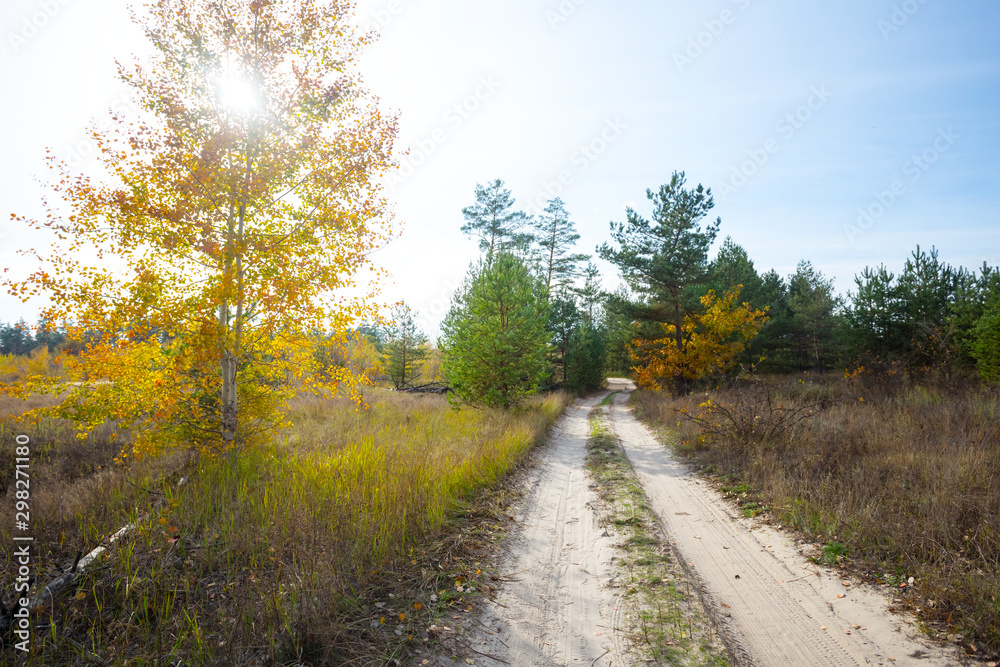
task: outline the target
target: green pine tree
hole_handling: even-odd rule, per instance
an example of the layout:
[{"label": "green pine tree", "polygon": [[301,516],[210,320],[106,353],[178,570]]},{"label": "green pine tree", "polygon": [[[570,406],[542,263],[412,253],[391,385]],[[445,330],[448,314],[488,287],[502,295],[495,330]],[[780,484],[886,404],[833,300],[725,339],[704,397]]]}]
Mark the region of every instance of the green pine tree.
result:
[{"label": "green pine tree", "polygon": [[549,201],[544,213],[534,222],[534,238],[538,246],[538,257],[540,268],[548,289],[552,293],[561,288],[569,288],[580,273],[579,263],[589,260],[589,255],[570,252],[581,236],[576,232],[575,225],[570,219],[563,202],[559,197]]},{"label": "green pine tree", "polygon": [[600,314],[602,297],[602,284],[601,277],[598,267],[589,261],[583,273],[584,281],[584,286],[576,290],[581,302],[581,309],[584,317],[589,321],[594,322]]},{"label": "green pine tree", "polygon": [[684,348],[683,331],[684,316],[700,307],[699,296],[708,276],[708,251],[717,235],[721,222],[719,218],[702,226],[702,222],[714,206],[711,190],[699,185],[692,189],[685,189],[686,179],[684,172],[674,172],[669,184],[662,185],[657,193],[647,189],[647,197],[653,204],[653,219],[648,221],[631,208],[626,208],[626,222],[610,224],[614,245],[606,243],[597,249],[601,257],[617,266],[637,300],[626,300],[612,296],[608,305],[617,312],[647,325],[639,329],[640,335],[658,336],[663,330],[654,323],[669,323],[675,326],[676,345],[679,351]]},{"label": "green pine tree", "polygon": [[838,310],[840,306],[840,300],[835,294],[832,279],[828,279],[809,262],[804,260],[798,263],[796,272],[788,280],[788,308],[791,315],[790,339],[797,353],[801,369],[825,370],[833,366],[836,359],[835,342]]},{"label": "green pine tree", "polygon": [[442,370],[458,400],[473,405],[508,408],[517,406],[528,396],[536,392],[546,372],[548,302],[544,282],[532,274],[522,258],[510,252],[501,251],[478,262],[454,298],[452,307],[442,324],[442,336],[438,344],[442,354]]},{"label": "green pine tree", "polygon": [[598,329],[593,322],[584,319],[579,324],[573,334],[569,350],[565,385],[567,389],[578,394],[584,394],[596,391],[604,385],[606,370],[606,342],[604,332]]},{"label": "green pine tree", "polygon": [[550,335],[551,349],[550,357],[554,367],[552,373],[555,381],[565,381],[568,356],[572,342],[573,335],[581,319],[581,314],[577,306],[575,296],[567,290],[563,289],[549,298],[549,313],[547,327]]},{"label": "green pine tree", "polygon": [[417,328],[412,310],[401,301],[393,310],[393,322],[386,329],[383,337],[384,363],[386,371],[397,390],[411,387],[420,375],[424,361],[428,355],[428,337]]},{"label": "green pine tree", "polygon": [[1000,294],[988,306],[972,332],[972,340],[971,353],[977,364],[977,370],[984,381],[995,384],[1000,384]]},{"label": "green pine tree", "polygon": [[479,239],[480,249],[490,258],[499,251],[523,250],[527,249],[532,239],[532,235],[522,230],[530,222],[530,218],[526,213],[514,209],[515,201],[510,190],[506,189],[502,180],[497,179],[485,186],[478,184],[475,189],[476,203],[461,210],[466,221],[460,230],[470,237]]}]

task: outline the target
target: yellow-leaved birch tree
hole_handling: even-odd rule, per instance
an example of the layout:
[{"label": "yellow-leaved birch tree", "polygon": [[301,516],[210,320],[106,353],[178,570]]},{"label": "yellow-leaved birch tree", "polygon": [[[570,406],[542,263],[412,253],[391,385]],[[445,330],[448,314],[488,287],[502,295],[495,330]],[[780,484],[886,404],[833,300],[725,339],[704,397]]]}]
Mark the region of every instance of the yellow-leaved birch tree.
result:
[{"label": "yellow-leaved birch tree", "polygon": [[107,419],[132,432],[134,453],[156,451],[170,445],[191,445],[202,451],[236,451],[282,421],[284,403],[292,388],[339,388],[355,393],[361,379],[346,369],[320,369],[312,348],[313,331],[333,332],[343,340],[357,320],[374,317],[375,284],[360,280],[371,253],[392,237],[392,219],[378,181],[394,164],[395,117],[383,115],[356,71],[356,59],[369,37],[355,33],[350,22],[353,4],[344,0],[153,0],[134,16],[153,48],[149,61],[119,65],[120,78],[132,88],[140,113],[134,118],[114,113],[110,130],[93,132],[103,172],[99,177],[75,174],[55,160],[54,196],[44,219],[13,218],[55,235],[52,252],[24,251],[39,267],[29,275],[5,279],[7,291],[24,299],[45,293],[52,299],[43,316],[67,323],[68,334],[83,347],[65,359],[71,385],[59,384],[37,377],[4,389],[11,394],[72,389],[68,397],[48,413],[75,421],[81,435]]}]

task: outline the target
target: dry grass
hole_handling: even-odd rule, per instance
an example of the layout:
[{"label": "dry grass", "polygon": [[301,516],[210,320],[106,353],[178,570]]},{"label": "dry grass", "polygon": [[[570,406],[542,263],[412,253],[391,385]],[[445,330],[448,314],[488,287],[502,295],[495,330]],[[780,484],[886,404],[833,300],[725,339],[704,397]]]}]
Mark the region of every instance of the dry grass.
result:
[{"label": "dry grass", "polygon": [[[49,550],[40,557],[43,567],[72,558],[78,546],[137,518],[139,527],[112,548],[101,566],[90,570],[57,605],[36,621],[34,664],[171,664],[181,659],[187,664],[379,664],[408,655],[423,644],[428,616],[450,596],[429,597],[443,588],[455,591],[454,577],[476,576],[444,564],[441,553],[462,541],[464,523],[455,521],[456,514],[494,485],[540,440],[566,403],[562,396],[545,397],[517,414],[452,409],[442,397],[375,392],[366,411],[342,400],[302,398],[293,405],[290,429],[266,448],[232,459],[202,460],[190,466],[180,457],[128,472],[104,468],[117,449],[89,442],[75,450],[71,442],[55,442],[48,462],[32,462],[40,500],[32,493],[36,540]],[[7,507],[0,518],[0,540],[10,540]],[[60,506],[41,500],[45,493],[76,500]],[[92,466],[88,474],[70,477],[81,463]],[[10,591],[9,563],[0,585]],[[177,487],[181,471],[190,481]]]},{"label": "dry grass", "polygon": [[[102,427],[95,430],[86,441],[79,441],[69,423],[46,419],[33,426],[16,425],[11,418],[27,410],[56,404],[59,396],[33,396],[25,400],[2,396],[0,400],[0,438],[4,444],[0,454],[0,494],[5,498],[0,510],[0,540],[9,545],[14,519],[14,440],[19,434],[30,437],[30,488],[31,530],[37,548],[38,574],[42,580],[56,567],[72,561],[79,552],[88,552],[100,543],[101,538],[117,530],[136,509],[150,505],[148,495],[141,489],[180,467],[179,457],[147,462],[128,471],[113,464],[122,446],[110,438],[111,429]],[[9,577],[13,570],[11,548],[2,550],[4,567],[0,575],[0,589],[5,592],[4,601],[9,603]]]},{"label": "dry grass", "polygon": [[0,419],[6,420],[11,417],[36,408],[45,407],[57,404],[60,400],[60,396],[44,395],[32,395],[24,399],[14,398],[0,394]]},{"label": "dry grass", "polygon": [[[894,393],[871,394],[854,382],[830,378],[822,382],[799,379],[771,381],[677,399],[640,391],[633,400],[647,419],[678,434],[681,451],[723,478],[724,488],[738,497],[749,515],[764,509],[823,544],[830,561],[845,552],[850,564],[879,581],[897,587],[897,597],[937,633],[961,641],[966,650],[982,656],[1000,655],[1000,395],[990,389],[903,387]],[[808,417],[796,423],[789,415]]]}]

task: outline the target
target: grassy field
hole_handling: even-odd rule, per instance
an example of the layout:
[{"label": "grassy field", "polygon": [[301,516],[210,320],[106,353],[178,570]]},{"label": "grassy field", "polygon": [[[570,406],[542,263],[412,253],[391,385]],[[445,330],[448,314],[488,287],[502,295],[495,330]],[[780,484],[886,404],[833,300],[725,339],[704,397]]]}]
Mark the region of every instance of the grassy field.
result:
[{"label": "grassy field", "polygon": [[[462,515],[539,441],[567,403],[562,395],[549,395],[517,413],[452,409],[441,396],[418,396],[375,391],[365,411],[340,399],[301,398],[292,406],[292,428],[266,447],[243,455],[234,463],[228,458],[196,461],[183,454],[139,464],[127,471],[111,463],[119,448],[100,433],[80,444],[64,424],[44,424],[32,431],[32,529],[40,551],[36,560],[40,583],[125,524],[137,525],[37,618],[30,664],[184,664],[381,664],[414,653],[427,638],[426,627],[479,573],[453,557],[452,548],[466,538]],[[4,489],[7,498],[0,516],[0,540],[11,545],[13,489]],[[10,603],[16,566],[7,548],[0,586]],[[18,404],[0,406],[0,416],[24,409]],[[3,425],[3,441],[11,442],[16,432]]]},{"label": "grassy field", "polygon": [[1000,655],[1000,394],[995,389],[900,386],[890,391],[879,385],[831,377],[821,379],[800,377],[767,380],[680,398],[640,391],[632,398],[642,416],[665,432],[691,460],[720,477],[723,490],[739,502],[748,516],[762,513],[803,532],[821,547],[817,558],[850,566],[874,580],[894,587],[895,606],[915,612],[930,633],[961,643],[967,652],[984,658]]}]

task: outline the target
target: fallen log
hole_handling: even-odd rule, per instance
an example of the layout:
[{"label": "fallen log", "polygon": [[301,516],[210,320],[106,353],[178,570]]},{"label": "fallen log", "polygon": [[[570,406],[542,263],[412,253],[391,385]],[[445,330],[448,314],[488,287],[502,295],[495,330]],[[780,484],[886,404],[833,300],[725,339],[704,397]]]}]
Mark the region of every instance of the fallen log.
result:
[{"label": "fallen log", "polygon": [[432,382],[427,384],[404,388],[404,389],[399,390],[408,393],[429,393],[444,394],[452,390],[445,382]]},{"label": "fallen log", "polygon": [[[98,546],[84,556],[82,550],[78,552],[71,566],[67,568],[60,568],[60,574],[54,578],[39,591],[35,595],[30,601],[28,607],[29,613],[36,614],[44,611],[46,602],[51,603],[53,609],[56,596],[64,590],[70,588],[83,571],[124,535],[150,516],[151,512],[144,515],[137,521],[124,526],[109,537],[104,544]],[[23,616],[22,607],[19,603],[22,598],[18,598],[9,610],[0,599],[0,645],[6,645],[10,642],[15,619]],[[182,477],[177,486],[179,487],[187,481]],[[33,587],[36,582],[33,578],[30,583]]]}]

